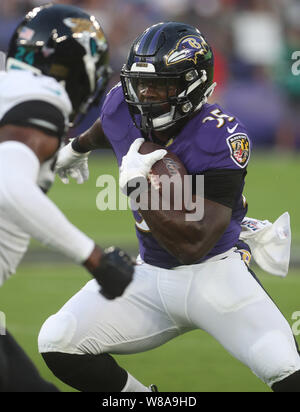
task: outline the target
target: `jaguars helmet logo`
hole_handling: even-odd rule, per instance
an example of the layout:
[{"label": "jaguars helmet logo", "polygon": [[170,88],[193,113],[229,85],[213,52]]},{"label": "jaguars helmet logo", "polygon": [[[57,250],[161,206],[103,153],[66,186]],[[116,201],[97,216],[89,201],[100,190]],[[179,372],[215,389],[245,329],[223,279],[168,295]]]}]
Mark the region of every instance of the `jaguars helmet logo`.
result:
[{"label": "jaguars helmet logo", "polygon": [[70,28],[73,34],[78,34],[86,32],[90,34],[94,32],[96,36],[95,36],[99,43],[104,42],[106,43],[105,37],[103,32],[99,24],[96,19],[92,20],[80,18],[70,18],[72,17],[64,19],[64,23]]},{"label": "jaguars helmet logo", "polygon": [[227,144],[229,148],[231,153],[231,157],[235,164],[237,164],[239,167],[244,168],[248,163],[250,156],[250,143],[249,139],[247,135],[243,133],[237,133],[227,138]]},{"label": "jaguars helmet logo", "polygon": [[199,56],[206,56],[207,59],[211,57],[211,52],[208,45],[204,39],[201,35],[197,36],[198,35],[189,35],[191,36],[186,36],[180,39],[177,44],[175,48],[166,56],[166,64],[167,66],[175,64],[187,60],[191,60],[196,64]]}]

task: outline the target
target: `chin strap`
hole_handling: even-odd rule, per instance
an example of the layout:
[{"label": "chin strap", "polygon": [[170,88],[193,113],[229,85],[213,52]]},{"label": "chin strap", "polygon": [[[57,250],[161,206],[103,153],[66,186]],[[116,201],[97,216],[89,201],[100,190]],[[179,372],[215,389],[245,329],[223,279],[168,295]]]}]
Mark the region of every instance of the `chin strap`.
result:
[{"label": "chin strap", "polygon": [[[174,115],[175,109],[173,106],[169,113],[167,113],[154,119],[153,119],[152,123],[155,128],[155,130],[160,131],[164,130],[170,127],[169,121],[170,122]],[[204,94],[203,98],[199,104],[190,114],[192,114],[196,112],[201,109],[202,106],[206,103],[207,103],[208,98],[212,95],[217,84],[215,81],[206,91]],[[166,124],[165,120],[168,120],[167,124]],[[191,106],[192,108],[192,104],[190,102]]]},{"label": "chin strap", "polygon": [[194,112],[198,111],[203,105],[207,103],[208,98],[213,94],[214,90],[217,85],[217,84],[215,81],[206,91],[203,98],[199,104],[195,109]]}]

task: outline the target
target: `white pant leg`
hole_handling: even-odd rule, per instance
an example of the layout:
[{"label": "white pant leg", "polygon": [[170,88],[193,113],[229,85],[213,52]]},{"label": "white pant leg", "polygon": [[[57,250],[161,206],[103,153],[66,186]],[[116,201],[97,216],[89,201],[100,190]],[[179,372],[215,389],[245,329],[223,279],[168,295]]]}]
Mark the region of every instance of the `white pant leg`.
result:
[{"label": "white pant leg", "polygon": [[59,312],[47,319],[41,329],[38,340],[40,353],[55,351],[74,354],[98,354],[107,352],[118,354],[136,353],[154,348],[181,334],[180,330],[165,310],[157,285],[160,269],[147,265],[136,266],[134,279],[123,296],[114,300],[108,300],[99,294],[99,285],[93,280],[89,282],[61,308]]},{"label": "white pant leg", "polygon": [[149,350],[162,344],[184,332],[197,328],[205,330],[218,340],[230,353],[249,367],[257,376],[270,385],[283,379],[300,368],[300,360],[289,324],[266,293],[250,273],[238,253],[230,252],[226,259],[212,260],[202,264],[181,267],[174,270],[159,269],[148,265],[137,266],[134,280],[121,298],[109,302],[98,293],[99,288],[95,281],[91,281],[62,307],[60,311],[45,322],[39,336],[39,352],[54,351],[81,354],[94,354],[107,353],[126,354]]},{"label": "white pant leg", "polygon": [[194,277],[187,300],[187,314],[191,322],[197,327],[205,330],[214,337],[234,356],[245,364],[260,378],[269,385],[281,380],[300,369],[300,359],[291,329],[287,321],[267,294],[251,274],[246,266],[241,260],[238,253],[233,252],[227,259],[208,262],[201,265],[193,265]]}]

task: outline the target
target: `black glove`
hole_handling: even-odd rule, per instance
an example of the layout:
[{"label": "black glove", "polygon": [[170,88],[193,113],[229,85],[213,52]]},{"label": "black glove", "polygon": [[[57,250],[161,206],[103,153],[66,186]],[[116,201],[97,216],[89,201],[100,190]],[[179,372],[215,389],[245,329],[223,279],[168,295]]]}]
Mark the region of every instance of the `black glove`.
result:
[{"label": "black glove", "polygon": [[113,299],[119,296],[121,296],[126,288],[133,279],[134,265],[130,257],[125,252],[118,248],[112,247],[105,250],[98,267],[92,272],[92,274],[101,286],[101,294],[108,299]]}]

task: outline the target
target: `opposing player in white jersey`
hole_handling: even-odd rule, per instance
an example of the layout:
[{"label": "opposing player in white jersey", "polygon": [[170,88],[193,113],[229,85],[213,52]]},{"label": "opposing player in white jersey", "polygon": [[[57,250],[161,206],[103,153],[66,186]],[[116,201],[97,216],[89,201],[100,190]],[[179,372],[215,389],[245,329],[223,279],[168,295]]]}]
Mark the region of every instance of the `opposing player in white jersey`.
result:
[{"label": "opposing player in white jersey", "polygon": [[[58,149],[69,125],[80,113],[85,113],[91,103],[96,101],[101,95],[107,82],[109,72],[108,61],[108,47],[106,39],[97,20],[76,7],[61,5],[48,5],[31,10],[18,26],[10,42],[7,58],[6,71],[0,72],[0,279],[0,285],[15,272],[19,263],[27,249],[30,236],[64,254],[76,263],[84,266],[94,277],[101,286],[101,293],[109,300],[121,295],[131,280],[134,272],[133,264],[127,255],[119,249],[111,248],[104,251],[91,239],[72,225],[54,204],[45,195],[54,180],[54,168]],[[8,332],[0,336],[0,391],[56,391],[55,387],[42,380],[34,366]]]}]

